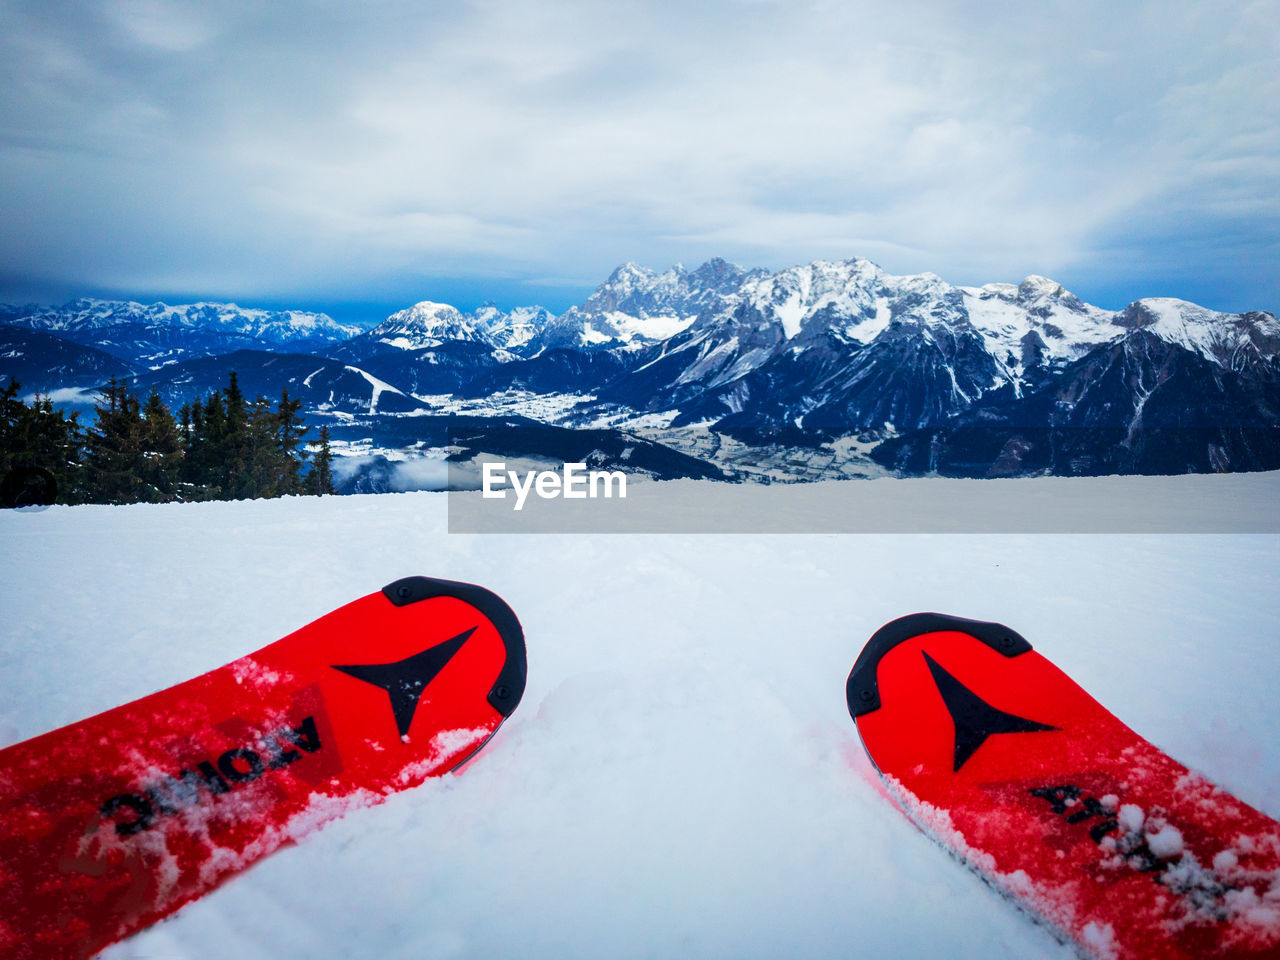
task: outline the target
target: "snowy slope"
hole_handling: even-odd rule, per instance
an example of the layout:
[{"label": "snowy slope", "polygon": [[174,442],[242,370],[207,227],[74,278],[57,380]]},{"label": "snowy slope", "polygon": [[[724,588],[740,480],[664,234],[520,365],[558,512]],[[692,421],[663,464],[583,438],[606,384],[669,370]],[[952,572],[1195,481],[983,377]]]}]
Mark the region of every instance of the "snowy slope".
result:
[{"label": "snowy slope", "polygon": [[[1275,536],[467,536],[446,534],[443,495],[408,495],[129,507],[84,507],[1,514],[0,744],[26,738],[220,665],[404,574],[422,573],[478,582],[497,590],[522,617],[529,649],[530,681],[521,708],[465,771],[333,823],[294,848],[282,850],[170,920],[106,952],[108,958],[561,958],[850,957],[1067,958],[1073,955],[936,848],[878,797],[844,706],[843,680],[862,643],[882,622],[927,608],[1008,622],[1144,735],[1274,817],[1280,814],[1280,720],[1274,708],[1280,545]],[[772,487],[784,511],[790,490]]]},{"label": "snowy slope", "polygon": [[1260,358],[1276,357],[1280,350],[1280,321],[1273,315],[1262,312],[1231,314],[1216,312],[1186,301],[1173,298],[1145,298],[1132,304],[1114,318],[1116,324],[1129,329],[1146,330],[1162,340],[1203,356],[1228,369],[1236,369]]},{"label": "snowy slope", "polygon": [[1093,347],[1121,336],[1124,330],[1114,325],[1111,313],[1082,301],[1049,278],[1031,275],[1018,284],[992,283],[977,288],[962,287],[964,305],[971,321],[982,333],[992,354],[1006,360],[1014,370],[1030,363],[1032,351],[1037,351],[1048,361],[1074,360]]}]

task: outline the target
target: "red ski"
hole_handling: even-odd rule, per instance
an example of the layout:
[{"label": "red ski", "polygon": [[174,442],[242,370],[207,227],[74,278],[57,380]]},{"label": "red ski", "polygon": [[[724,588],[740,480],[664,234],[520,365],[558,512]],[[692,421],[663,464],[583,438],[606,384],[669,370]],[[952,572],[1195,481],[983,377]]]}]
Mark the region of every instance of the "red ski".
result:
[{"label": "red ski", "polygon": [[498,596],[477,586],[414,576],[346,605],[255,653],[179,685],[0,751],[0,957],[83,958],[176,910],[282,845],[297,840],[321,823],[457,768],[483,745],[520,701],[526,668],[523,634],[514,613]]},{"label": "red ski", "polygon": [[894,799],[914,822],[996,887],[1071,940],[1088,956],[1132,960],[1280,957],[1280,825],[1184,767],[1133,732],[1007,626],[934,614],[918,614],[895,620],[876,632],[857,659],[846,685],[847,703],[865,747]]}]

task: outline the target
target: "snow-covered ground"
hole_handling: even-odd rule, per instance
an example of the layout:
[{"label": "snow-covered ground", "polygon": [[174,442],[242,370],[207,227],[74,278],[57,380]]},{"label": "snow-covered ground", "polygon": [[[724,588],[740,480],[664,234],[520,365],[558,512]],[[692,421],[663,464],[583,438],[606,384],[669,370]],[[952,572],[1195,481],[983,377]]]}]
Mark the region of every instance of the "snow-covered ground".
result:
[{"label": "snow-covered ground", "polygon": [[[400,576],[418,573],[479,582],[499,592],[522,618],[531,668],[523,705],[466,769],[331,824],[104,955],[111,958],[708,958],[991,957],[1064,958],[1073,955],[923,837],[877,793],[843,700],[843,681],[864,640],[886,620],[930,609],[1009,623],[1146,737],[1272,816],[1280,816],[1279,536],[1269,535],[448,535],[444,495],[426,494],[131,507],[83,507],[0,513],[0,744],[25,738],[214,668]],[[782,510],[797,488],[768,488]]]}]

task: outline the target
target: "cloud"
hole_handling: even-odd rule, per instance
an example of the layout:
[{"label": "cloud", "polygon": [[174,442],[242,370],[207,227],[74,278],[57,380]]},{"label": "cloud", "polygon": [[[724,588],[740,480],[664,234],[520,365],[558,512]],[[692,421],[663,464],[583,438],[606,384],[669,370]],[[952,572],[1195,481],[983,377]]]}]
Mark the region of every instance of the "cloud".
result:
[{"label": "cloud", "polygon": [[[1280,13],[1272,2],[1206,2],[1172,17],[1162,4],[881,2],[711,2],[703,4],[491,0],[469,3],[175,5],[155,1],[96,5],[3,4],[9,28],[0,45],[1,274],[145,291],[190,289],[221,296],[349,295],[449,276],[518,278],[531,284],[602,275],[623,259],[660,265],[718,255],[776,267],[820,257],[871,256],[895,271],[931,270],[961,282],[1016,278],[1036,272],[1137,283],[1171,278],[1169,250],[1195,250],[1206,269],[1229,280],[1232,264],[1213,239],[1229,231],[1235,263],[1256,264],[1277,241],[1280,157],[1274,52],[1280,45]],[[1280,293],[1242,272],[1235,288],[1242,299]]]},{"label": "cloud", "polygon": [[104,13],[117,24],[119,28],[141,46],[172,53],[186,53],[208,42],[214,33],[204,11],[199,7],[160,0],[118,0],[105,6]]}]

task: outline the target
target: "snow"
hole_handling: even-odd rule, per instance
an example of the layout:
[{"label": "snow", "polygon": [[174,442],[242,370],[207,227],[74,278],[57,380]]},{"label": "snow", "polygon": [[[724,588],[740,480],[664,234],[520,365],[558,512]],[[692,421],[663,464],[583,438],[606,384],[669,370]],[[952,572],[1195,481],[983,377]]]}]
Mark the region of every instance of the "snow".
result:
[{"label": "snow", "polygon": [[1142,808],[1135,804],[1126,804],[1120,807],[1117,820],[1126,833],[1137,833],[1142,829],[1145,817]]},{"label": "snow", "polygon": [[544,308],[536,306],[516,307],[510,313],[505,315],[495,310],[493,316],[489,318],[490,332],[496,334],[505,334],[504,346],[509,349],[521,346],[527,343],[554,317]]},{"label": "snow", "polygon": [[978,288],[966,287],[959,288],[970,321],[983,338],[988,351],[1002,361],[1010,355],[1020,364],[1023,338],[1033,332],[1038,335],[1050,360],[1059,361],[1076,359],[1094,347],[1121,337],[1125,331],[1114,323],[1114,314],[1075,300],[1068,294],[1055,282],[1042,277],[1030,276],[1020,285],[993,283]]},{"label": "snow", "polygon": [[695,315],[684,317],[672,315],[633,315],[617,311],[606,314],[607,321],[617,332],[618,337],[626,343],[638,337],[653,340],[665,340],[687,329],[694,321]]},{"label": "snow", "polygon": [[1145,298],[1131,304],[1121,316],[1126,324],[1143,329],[1166,341],[1196,352],[1222,366],[1232,368],[1242,352],[1254,355],[1274,356],[1280,343],[1280,320],[1270,314],[1235,315],[1216,312],[1186,301],[1173,298]]},{"label": "snow", "polygon": [[348,365],[344,369],[361,375],[372,387],[368,413],[371,415],[377,412],[377,406],[380,395],[385,391],[389,391],[393,393],[403,395],[402,391],[380,379],[359,368]]},{"label": "snow", "polygon": [[1111,960],[1118,957],[1118,948],[1115,942],[1115,933],[1110,925],[1091,922],[1084,927],[1084,939],[1087,946],[1099,960]]},{"label": "snow", "polygon": [[[725,382],[724,369],[725,365],[729,365],[730,374],[729,379],[733,377],[734,360],[740,349],[739,338],[735,335],[720,343],[713,345],[704,340],[699,344],[702,355],[683,370],[675,380],[676,384],[690,384],[709,383],[714,376],[717,383]],[[741,358],[737,363],[741,367]]]},{"label": "snow", "polygon": [[394,337],[382,337],[379,342],[392,347],[406,351],[423,347],[440,345],[443,342],[437,339],[413,340],[404,336],[396,336]]},{"label": "snow", "polygon": [[1146,840],[1149,848],[1154,855],[1161,859],[1170,859],[1182,853],[1183,849],[1183,838],[1179,830],[1170,824],[1166,824],[1154,833],[1147,833]]},{"label": "snow", "polygon": [[596,330],[591,322],[584,322],[580,336],[582,344],[588,344],[609,342],[613,338],[607,334]]},{"label": "snow", "polygon": [[888,316],[881,318],[878,306],[874,306],[872,291],[883,288],[886,283],[912,278],[896,278],[886,274],[869,261],[856,258],[842,262],[816,261],[807,265],[792,267],[773,275],[749,280],[742,286],[743,295],[761,315],[781,325],[784,340],[791,340],[799,334],[807,321],[820,311],[829,310],[836,316],[854,318],[853,327],[864,317],[874,316],[873,324],[882,320],[887,327]]},{"label": "snow", "polygon": [[888,297],[875,297],[875,311],[872,317],[851,323],[846,329],[846,334],[864,344],[868,344],[888,327],[892,315]]},{"label": "snow", "polygon": [[432,301],[421,301],[408,308],[393,313],[370,331],[368,336],[377,342],[403,350],[409,350],[437,346],[446,340],[454,339],[487,342],[485,335],[477,328],[476,318],[472,315],[464,315],[451,305]]},{"label": "snow", "polygon": [[[548,423],[558,423],[569,417],[577,406],[596,400],[593,394],[554,393],[538,394],[523,390],[509,389],[474,398],[464,398],[448,394],[415,394],[415,398],[429,404],[432,409],[404,414],[404,416],[433,415],[440,413],[498,416],[516,414]],[[673,413],[666,423],[675,417]]]},{"label": "snow", "polygon": [[[523,705],[465,770],[351,813],[277,852],[167,921],[105,952],[107,958],[369,958],[909,957],[1067,959],[1075,955],[940,850],[885,800],[844,707],[844,677],[867,636],[894,616],[925,609],[1008,622],[1134,728],[1265,813],[1280,815],[1280,722],[1273,704],[1280,666],[1274,654],[1280,543],[1274,535],[467,535],[446,533],[446,497],[426,494],[124,507],[82,507],[1,513],[0,744],[21,740],[203,672],[258,648],[347,601],[410,573],[485,583],[505,598],[523,620],[531,670]],[[723,497],[768,495],[782,514],[800,488],[727,488]],[[1238,906],[1263,922],[1278,908],[1269,894]],[[1091,943],[1102,954],[1110,931],[1098,928]]]},{"label": "snow", "polygon": [[775,305],[775,313],[782,326],[786,339],[792,339],[799,333],[805,315],[804,292],[797,291],[781,304]]},{"label": "snow", "polygon": [[1212,356],[1214,348],[1214,328],[1218,315],[1188,302],[1172,298],[1145,298],[1137,303],[1151,316],[1151,322],[1145,328],[1168,342],[1175,343],[1206,356]]}]

